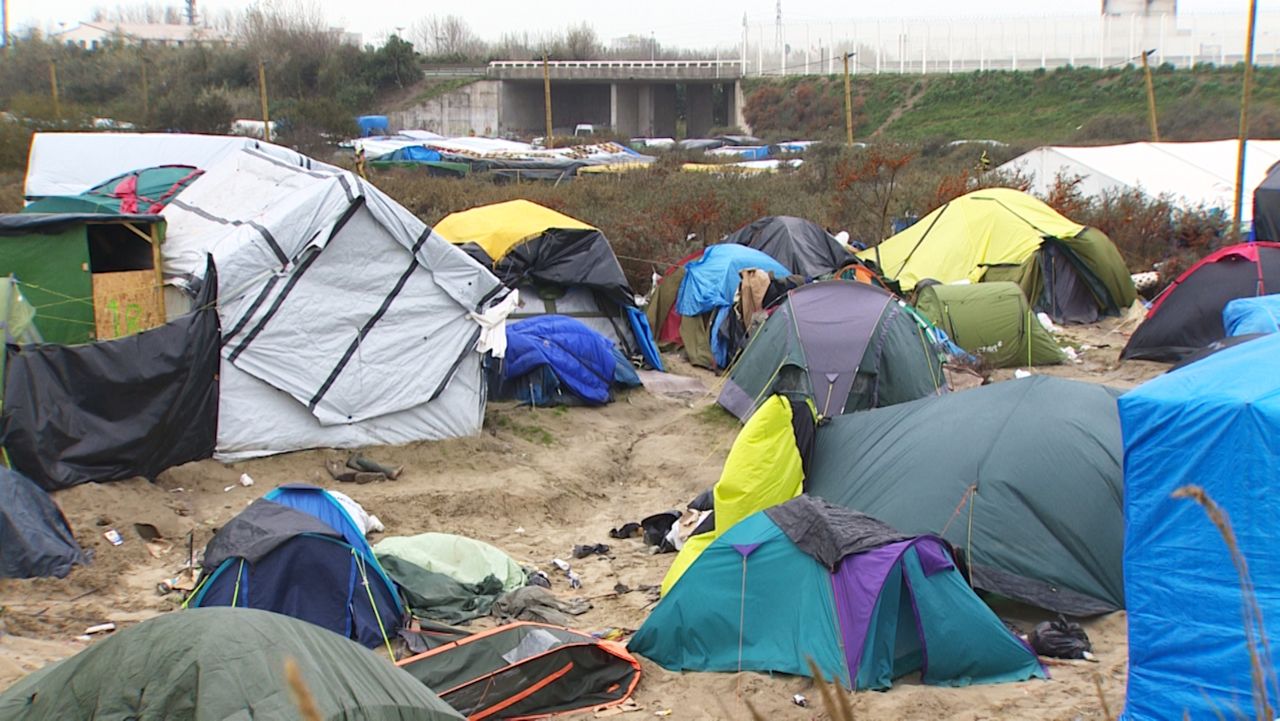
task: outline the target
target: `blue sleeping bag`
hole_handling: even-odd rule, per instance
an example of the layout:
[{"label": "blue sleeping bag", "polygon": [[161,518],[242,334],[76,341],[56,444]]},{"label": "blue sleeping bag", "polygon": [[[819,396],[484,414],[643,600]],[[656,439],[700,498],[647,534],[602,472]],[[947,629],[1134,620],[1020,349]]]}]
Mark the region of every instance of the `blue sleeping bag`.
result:
[{"label": "blue sleeping bag", "polygon": [[576,319],[557,315],[543,315],[510,323],[507,328],[507,349],[502,368],[502,377],[508,382],[533,374],[542,374],[533,385],[539,388],[552,388],[537,393],[537,397],[520,397],[523,401],[544,405],[559,386],[590,404],[601,405],[609,402],[611,386],[616,382],[622,385],[639,385],[639,380],[630,364],[615,348],[611,340]]}]

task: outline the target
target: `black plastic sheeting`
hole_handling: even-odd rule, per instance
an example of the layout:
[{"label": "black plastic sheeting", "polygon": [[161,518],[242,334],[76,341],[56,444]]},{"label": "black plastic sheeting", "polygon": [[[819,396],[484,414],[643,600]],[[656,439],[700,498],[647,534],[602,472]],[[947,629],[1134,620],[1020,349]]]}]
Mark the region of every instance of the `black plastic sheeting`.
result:
[{"label": "black plastic sheeting", "polygon": [[12,465],[46,490],[58,490],[83,483],[121,480],[141,476],[152,479],[169,467],[212,456],[216,443],[220,326],[216,306],[217,288],[216,271],[210,258],[204,286],[194,305],[196,310],[161,327],[123,338],[75,346],[47,344],[8,346],[3,415],[0,419],[0,442],[8,452]]},{"label": "black plastic sheeting", "polygon": [[801,495],[785,503],[766,509],[765,513],[788,537],[795,545],[833,572],[844,558],[910,538],[871,516],[806,495]]},{"label": "black plastic sheeting", "polygon": [[32,481],[18,472],[0,467],[0,578],[66,577],[74,564],[86,564],[89,560],[77,543],[64,516],[51,498]]},{"label": "black plastic sheeting", "polygon": [[164,222],[164,217],[156,215],[98,214],[96,213],[27,213],[23,214],[0,214],[0,236],[26,235],[35,233],[53,234],[61,232],[68,228],[88,223],[109,223],[116,224],[128,222],[152,224]]},{"label": "black plastic sheeting", "polygon": [[765,216],[727,236],[723,242],[746,246],[764,252],[798,275],[811,278],[833,273],[849,265],[858,263],[857,258],[827,231],[812,221],[790,216]]},{"label": "black plastic sheeting", "polygon": [[243,558],[251,564],[255,564],[284,543],[301,534],[307,534],[330,537],[342,540],[343,536],[326,523],[308,513],[268,500],[259,498],[221,528],[210,541],[205,550],[203,567],[211,571],[221,565],[226,559],[236,557]]},{"label": "black plastic sheeting", "polygon": [[463,245],[462,249],[487,267],[491,267],[494,273],[505,286],[513,288],[524,283],[537,282],[569,287],[573,286],[590,288],[622,307],[636,306],[635,296],[617,259],[606,237],[597,230],[573,229],[548,229],[542,235],[515,246],[495,264],[482,250],[472,244]]}]

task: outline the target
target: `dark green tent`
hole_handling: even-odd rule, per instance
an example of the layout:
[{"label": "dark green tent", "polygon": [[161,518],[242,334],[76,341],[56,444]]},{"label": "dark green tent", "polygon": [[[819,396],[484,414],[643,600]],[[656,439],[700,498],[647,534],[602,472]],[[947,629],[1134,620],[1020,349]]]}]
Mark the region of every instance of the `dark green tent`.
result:
[{"label": "dark green tent", "polygon": [[952,543],[969,562],[975,587],[1068,615],[1093,615],[1124,607],[1122,564],[1124,526],[1122,448],[1115,389],[1040,375],[881,409],[837,417],[819,429],[814,457],[804,486],[807,492],[873,516],[908,534],[934,533]]},{"label": "dark green tent", "polygon": [[773,393],[812,399],[819,415],[828,416],[905,402],[946,391],[940,356],[922,328],[904,306],[890,292],[868,284],[843,279],[808,284],[792,290],[753,337],[731,371],[717,402],[744,421]]},{"label": "dark green tent", "polygon": [[427,687],[382,656],[317,625],[273,613],[240,608],[207,608],[172,612],[147,621],[93,645],[73,657],[31,674],[0,695],[0,717],[9,721],[92,719],[115,721],[296,721],[300,716],[284,673],[284,660],[292,658],[325,721],[442,721],[463,719]]},{"label": "dark green tent", "polygon": [[1036,317],[1018,285],[1008,280],[975,284],[929,285],[918,289],[915,307],[934,324],[946,332],[953,341],[965,350],[979,356],[991,367],[998,368],[1063,363],[1066,355]]}]

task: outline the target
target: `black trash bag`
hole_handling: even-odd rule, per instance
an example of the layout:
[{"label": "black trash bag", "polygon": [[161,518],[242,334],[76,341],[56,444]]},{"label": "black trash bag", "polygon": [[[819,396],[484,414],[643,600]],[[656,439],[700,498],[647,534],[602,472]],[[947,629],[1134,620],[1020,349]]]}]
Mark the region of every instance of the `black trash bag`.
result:
[{"label": "black trash bag", "polygon": [[1041,656],[1063,659],[1084,659],[1086,653],[1092,651],[1092,645],[1083,628],[1077,623],[1068,620],[1060,615],[1057,620],[1043,622],[1037,625],[1030,636],[1030,643],[1034,651]]},{"label": "black trash bag", "polygon": [[642,519],[641,523],[644,541],[646,545],[659,547],[661,552],[674,552],[674,548],[665,538],[682,514],[678,511],[666,511]]}]

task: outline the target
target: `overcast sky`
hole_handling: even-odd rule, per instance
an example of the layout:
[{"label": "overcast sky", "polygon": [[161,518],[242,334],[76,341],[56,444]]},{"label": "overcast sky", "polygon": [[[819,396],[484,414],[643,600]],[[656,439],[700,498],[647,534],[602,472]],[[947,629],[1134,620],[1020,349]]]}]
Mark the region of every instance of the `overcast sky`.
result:
[{"label": "overcast sky", "polygon": [[[302,0],[316,5],[333,25],[363,34],[365,42],[377,42],[401,26],[408,31],[420,17],[434,12],[460,14],[484,39],[497,39],[502,33],[555,31],[583,19],[593,25],[602,41],[630,34],[653,35],[661,44],[688,47],[730,46],[739,40],[744,12],[750,23],[773,23],[775,4],[773,0],[748,0],[739,3],[726,0],[548,0],[540,3],[526,0],[483,0],[473,3],[352,2],[348,0]],[[1028,16],[1058,14],[1098,14],[1101,0],[974,0],[965,4],[954,0],[897,0],[891,3],[836,4],[826,0],[783,0],[783,22],[820,24],[874,17],[967,16]],[[10,22],[13,31],[33,25],[45,29],[56,29],[61,22],[68,27],[88,18],[94,8],[131,4],[117,0],[9,0]],[[1180,14],[1245,12],[1248,0],[1178,0]],[[201,12],[238,11],[251,4],[248,0],[198,0]],[[1280,0],[1261,0],[1261,13],[1280,8]]]}]

